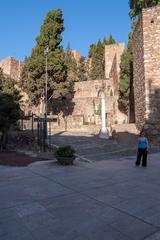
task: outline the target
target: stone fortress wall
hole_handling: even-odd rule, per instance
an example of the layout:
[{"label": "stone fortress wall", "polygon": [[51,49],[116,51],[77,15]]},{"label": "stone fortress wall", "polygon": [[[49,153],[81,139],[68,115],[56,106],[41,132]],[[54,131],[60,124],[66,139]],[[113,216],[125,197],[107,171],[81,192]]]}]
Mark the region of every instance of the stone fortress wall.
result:
[{"label": "stone fortress wall", "polygon": [[[100,92],[103,84],[104,88],[105,86],[106,103],[107,125],[109,126],[115,123],[123,123],[127,122],[127,116],[121,113],[118,109],[118,91],[120,64],[120,59],[123,52],[125,48],[124,44],[113,44],[105,47],[105,73],[106,77],[102,80],[92,80],[81,82],[75,82],[74,87],[74,92],[72,102],[73,106],[74,104],[73,110],[70,116],[66,116],[69,120],[70,125],[77,126],[81,125],[85,122],[89,122],[89,117],[93,119],[93,115],[94,117],[94,123],[99,124],[101,123],[101,115],[95,117],[96,114],[100,108],[101,104]],[[20,73],[22,69],[23,63],[20,62],[10,57],[8,57],[1,61],[0,62],[0,66],[5,74],[10,76],[17,81],[19,81]],[[41,103],[39,107],[31,109],[38,115],[43,112],[43,104]],[[27,96],[23,97],[24,102],[27,102]],[[60,123],[64,126],[64,120],[63,122],[62,117]],[[26,108],[26,113],[30,111],[30,109]],[[52,107],[49,108],[52,109]]]},{"label": "stone fortress wall", "polygon": [[125,123],[128,121],[127,116],[121,113],[118,108],[118,88],[119,82],[120,62],[121,56],[126,46],[122,43],[120,44],[116,44],[110,45],[105,47],[105,79],[101,80],[91,80],[83,82],[76,82],[74,88],[75,93],[74,96],[73,101],[75,104],[74,108],[73,115],[79,115],[83,114],[86,122],[88,117],[95,114],[95,110],[100,107],[101,101],[100,95],[99,93],[103,85],[105,86],[106,104],[106,112],[108,120],[108,125],[116,123]]},{"label": "stone fortress wall", "polygon": [[135,115],[137,127],[140,129],[144,126],[152,134],[159,134],[160,130],[160,76],[160,6],[146,9],[143,10],[139,21],[137,25],[133,34],[133,39],[134,73],[134,83],[135,105]]}]

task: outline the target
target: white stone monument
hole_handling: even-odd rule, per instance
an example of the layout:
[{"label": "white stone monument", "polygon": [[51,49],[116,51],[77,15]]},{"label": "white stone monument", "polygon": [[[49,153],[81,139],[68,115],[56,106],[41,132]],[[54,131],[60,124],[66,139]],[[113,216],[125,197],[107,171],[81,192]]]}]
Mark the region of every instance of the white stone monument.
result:
[{"label": "white stone monument", "polygon": [[105,139],[109,139],[109,133],[106,127],[106,114],[105,99],[105,95],[104,91],[102,91],[101,96],[101,115],[102,123],[102,127],[99,134],[99,137]]}]

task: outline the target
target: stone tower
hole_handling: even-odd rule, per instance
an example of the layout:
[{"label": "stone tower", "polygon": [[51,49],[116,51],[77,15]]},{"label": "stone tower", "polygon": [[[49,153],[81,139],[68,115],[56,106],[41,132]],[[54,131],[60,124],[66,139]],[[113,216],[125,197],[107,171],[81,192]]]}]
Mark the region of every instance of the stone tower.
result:
[{"label": "stone tower", "polygon": [[119,82],[120,68],[121,56],[124,51],[125,47],[125,44],[123,43],[118,43],[120,44],[116,44],[106,45],[105,48],[105,78],[108,79],[112,78],[113,80],[114,89],[116,94],[118,94]]},{"label": "stone tower", "polygon": [[133,65],[134,71],[134,85],[135,107],[135,111],[136,125],[140,130],[143,126],[150,132],[155,135],[160,133],[160,7],[159,6],[151,8],[144,9],[136,26],[133,35],[133,53],[134,61]]},{"label": "stone tower", "polygon": [[71,50],[71,52],[76,61],[76,62],[80,62],[79,61],[81,57],[81,56],[80,52],[75,50]]},{"label": "stone tower", "polygon": [[16,80],[14,81],[19,81],[21,72],[22,71],[23,63],[20,61],[16,60],[12,57],[9,56],[4,59],[0,61],[0,68],[2,68],[4,74],[10,77],[10,78]]}]

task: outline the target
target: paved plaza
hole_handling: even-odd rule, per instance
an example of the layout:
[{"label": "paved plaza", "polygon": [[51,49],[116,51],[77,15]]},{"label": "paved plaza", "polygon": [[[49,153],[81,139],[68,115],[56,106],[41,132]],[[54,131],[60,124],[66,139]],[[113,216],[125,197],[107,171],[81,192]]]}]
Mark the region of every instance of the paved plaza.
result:
[{"label": "paved plaza", "polygon": [[[160,163],[159,154],[149,154],[148,168],[135,168],[134,163],[135,157],[118,157],[111,160],[106,160],[87,162],[82,161],[78,158],[73,166],[59,166],[56,161],[38,162],[32,164],[27,167],[0,167],[0,240],[104,240],[160,240],[160,193],[159,189],[160,177]],[[87,146],[84,150],[87,152]]]},{"label": "paved plaza", "polygon": [[[137,152],[137,135],[132,134],[128,133],[121,133],[119,137],[117,142],[111,139],[107,140],[101,139],[96,135],[91,135],[82,133],[64,132],[59,132],[56,134],[54,134],[50,140],[53,146],[59,146],[70,145],[76,149],[76,152],[79,158],[82,160],[89,162],[99,161],[111,159],[117,159],[128,156],[136,156]],[[153,143],[150,148],[150,152],[154,153],[158,151],[160,151],[154,142],[154,146]]]}]

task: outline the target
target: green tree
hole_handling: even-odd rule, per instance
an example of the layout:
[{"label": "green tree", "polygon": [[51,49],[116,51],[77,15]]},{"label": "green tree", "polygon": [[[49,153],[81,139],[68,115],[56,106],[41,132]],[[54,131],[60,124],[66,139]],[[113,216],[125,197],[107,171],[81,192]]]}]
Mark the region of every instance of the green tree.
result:
[{"label": "green tree", "polygon": [[20,101],[21,97],[19,92],[15,87],[15,81],[6,77],[3,74],[3,72],[0,68],[0,127],[1,137],[0,141],[1,145],[1,149],[6,148],[8,132],[13,125],[15,125],[20,116],[21,112],[20,107]]},{"label": "green tree", "polygon": [[108,45],[108,39],[107,41],[106,37],[104,37],[103,42],[104,47],[106,45]]},{"label": "green tree", "polygon": [[91,44],[89,48],[88,57],[91,58],[93,57],[96,51],[97,45],[95,44]]},{"label": "green tree", "polygon": [[16,81],[13,79],[12,79],[6,75],[6,77],[3,73],[3,71],[0,67],[0,92],[7,93],[5,94],[13,95],[15,101],[19,102],[20,104],[21,97],[20,92],[16,86],[15,88],[16,84]]},{"label": "green tree", "polygon": [[3,76],[3,71],[0,67],[0,89],[1,91],[3,89],[3,85],[5,81],[4,74]]},{"label": "green tree", "polygon": [[85,58],[83,57],[81,57],[79,63],[78,64],[77,71],[77,75],[78,81],[87,81],[87,63]]},{"label": "green tree", "polygon": [[132,19],[135,19],[141,12],[143,8],[147,8],[155,6],[159,4],[160,4],[160,0],[129,0],[130,10],[130,15]]},{"label": "green tree", "polygon": [[112,36],[111,34],[108,39],[108,41],[104,36],[103,42],[99,39],[97,44],[94,44],[90,45],[88,57],[89,56],[91,59],[90,78],[94,80],[97,79],[103,79],[105,76],[105,45],[115,44],[116,42]]},{"label": "green tree", "polygon": [[69,44],[66,50],[65,58],[65,62],[67,69],[67,80],[69,81],[73,81],[71,82],[77,81],[77,63],[74,57],[73,56],[70,46]]},{"label": "green tree", "polygon": [[36,39],[36,46],[32,50],[31,56],[25,59],[25,62],[21,78],[21,82],[20,85],[25,92],[27,92],[28,96],[32,103],[37,104],[42,100],[44,96],[45,78],[45,55],[44,53],[47,47],[49,49],[48,56],[48,99],[52,99],[63,95],[67,92],[68,86],[68,82],[66,81],[67,75],[67,68],[65,62],[65,54],[63,49],[60,44],[62,40],[62,33],[64,29],[63,19],[62,15],[62,11],[59,9],[55,10],[49,11],[41,27],[39,36]]},{"label": "green tree", "polygon": [[115,44],[116,42],[112,35],[110,33],[109,39],[108,37],[107,45]]},{"label": "green tree", "polygon": [[129,33],[128,45],[121,57],[120,72],[119,92],[119,98],[118,102],[119,104],[119,108],[123,113],[128,114],[129,108],[130,90],[130,85],[133,81],[133,62],[132,43],[131,41],[132,33]]},{"label": "green tree", "polygon": [[104,46],[100,39],[99,39],[96,47],[93,45],[92,44],[90,49],[91,55],[91,65],[90,78],[94,80],[99,79],[103,79],[104,77]]}]

